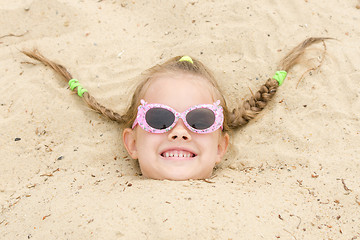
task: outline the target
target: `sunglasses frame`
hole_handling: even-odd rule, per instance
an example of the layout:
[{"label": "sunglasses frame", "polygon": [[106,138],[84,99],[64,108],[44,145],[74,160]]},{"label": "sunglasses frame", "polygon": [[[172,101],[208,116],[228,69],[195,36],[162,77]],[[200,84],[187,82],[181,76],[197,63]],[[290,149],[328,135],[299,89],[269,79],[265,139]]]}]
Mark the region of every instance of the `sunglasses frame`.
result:
[{"label": "sunglasses frame", "polygon": [[[180,118],[182,119],[186,127],[192,132],[204,134],[213,132],[220,128],[223,129],[223,122],[224,120],[223,109],[220,104],[220,100],[218,100],[212,104],[204,104],[193,106],[189,108],[185,111],[183,113],[179,113],[172,108],[166,105],[160,104],[148,104],[145,100],[141,99],[141,104],[138,108],[137,116],[132,126],[133,130],[137,124],[143,129],[148,132],[153,133],[164,133],[169,131],[174,128]],[[174,122],[168,128],[162,129],[156,129],[150,126],[146,121],[146,112],[153,108],[162,108],[167,110],[173,113],[175,117]],[[199,130],[192,127],[188,124],[186,119],[186,115],[190,112],[196,109],[200,109],[205,108],[211,110],[215,116],[215,120],[213,124],[208,128]]]}]

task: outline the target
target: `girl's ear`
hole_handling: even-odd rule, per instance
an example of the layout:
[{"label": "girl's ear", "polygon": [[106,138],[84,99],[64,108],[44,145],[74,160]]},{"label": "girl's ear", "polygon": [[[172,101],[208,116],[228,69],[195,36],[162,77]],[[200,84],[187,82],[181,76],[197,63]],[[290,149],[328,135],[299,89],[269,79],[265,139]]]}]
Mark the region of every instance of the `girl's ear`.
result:
[{"label": "girl's ear", "polygon": [[220,163],[222,159],[225,154],[229,144],[229,136],[226,132],[225,134],[220,133],[217,156],[216,164]]},{"label": "girl's ear", "polygon": [[123,132],[123,142],[126,149],[128,153],[133,159],[137,159],[138,158],[136,146],[136,141],[135,132],[134,130],[130,128],[125,128]]}]

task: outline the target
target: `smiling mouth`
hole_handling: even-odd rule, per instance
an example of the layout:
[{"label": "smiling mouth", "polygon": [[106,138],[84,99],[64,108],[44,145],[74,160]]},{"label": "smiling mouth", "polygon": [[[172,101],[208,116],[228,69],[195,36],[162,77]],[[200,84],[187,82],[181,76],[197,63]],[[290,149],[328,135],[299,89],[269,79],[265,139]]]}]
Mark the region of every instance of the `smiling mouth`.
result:
[{"label": "smiling mouth", "polygon": [[196,157],[196,154],[186,151],[172,150],[170,151],[166,151],[160,154],[162,157],[169,158],[192,158]]}]

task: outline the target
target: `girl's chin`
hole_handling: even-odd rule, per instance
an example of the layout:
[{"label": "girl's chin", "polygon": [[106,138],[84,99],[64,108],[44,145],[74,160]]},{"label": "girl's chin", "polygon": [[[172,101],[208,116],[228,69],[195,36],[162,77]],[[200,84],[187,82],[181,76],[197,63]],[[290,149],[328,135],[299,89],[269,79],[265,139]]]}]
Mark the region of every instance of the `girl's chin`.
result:
[{"label": "girl's chin", "polygon": [[197,173],[189,174],[189,172],[171,171],[173,172],[168,171],[161,174],[157,174],[157,176],[149,177],[147,178],[151,178],[161,180],[169,180],[178,181],[195,180],[199,180],[208,178],[211,174],[213,172],[211,172],[207,174],[201,173]]},{"label": "girl's chin", "polygon": [[186,158],[169,158],[161,157],[159,162],[157,162],[156,166],[147,166],[150,168],[144,169],[140,167],[144,177],[152,179],[163,180],[168,180],[183,181],[191,179],[194,180],[205,179],[210,177],[213,171],[213,168],[206,169],[202,169],[198,161],[196,161],[197,157],[193,157],[188,159]]}]

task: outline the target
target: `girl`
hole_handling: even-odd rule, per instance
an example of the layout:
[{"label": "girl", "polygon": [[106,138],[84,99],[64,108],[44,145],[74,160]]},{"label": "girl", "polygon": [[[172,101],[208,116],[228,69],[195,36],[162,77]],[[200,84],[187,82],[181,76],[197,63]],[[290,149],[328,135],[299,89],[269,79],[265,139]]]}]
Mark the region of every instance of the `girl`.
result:
[{"label": "girl", "polygon": [[131,157],[138,160],[142,174],[146,177],[156,179],[184,180],[191,179],[205,179],[211,176],[214,166],[221,161],[227,149],[229,142],[228,132],[239,128],[247,123],[252,119],[265,107],[285,78],[287,73],[299,60],[308,46],[323,41],[328,38],[309,38],[297,46],[281,60],[279,70],[272,79],[268,79],[252,97],[236,108],[230,111],[227,107],[224,97],[214,77],[208,68],[199,61],[188,56],[175,57],[162,64],[153,67],[145,72],[143,79],[138,85],[132,97],[131,103],[125,114],[117,113],[97,102],[62,65],[53,62],[41,55],[37,50],[22,52],[26,55],[39,61],[55,70],[69,83],[71,90],[76,91],[81,98],[92,108],[124,126],[123,135],[124,146]]}]

